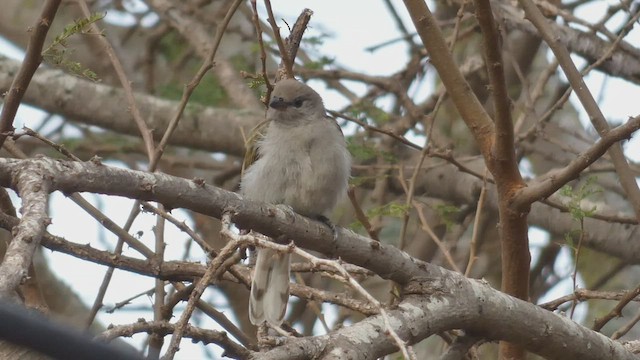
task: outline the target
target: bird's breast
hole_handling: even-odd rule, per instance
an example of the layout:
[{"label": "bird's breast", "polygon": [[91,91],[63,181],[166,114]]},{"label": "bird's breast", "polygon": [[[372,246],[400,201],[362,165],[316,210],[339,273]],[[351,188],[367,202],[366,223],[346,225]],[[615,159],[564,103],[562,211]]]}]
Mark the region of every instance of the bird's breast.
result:
[{"label": "bird's breast", "polygon": [[[248,170],[247,175],[243,180],[243,192],[247,196],[256,200],[287,205],[292,207],[296,212],[308,216],[326,215],[335,205],[338,199],[344,192],[348,175],[343,165],[344,161],[344,142],[340,133],[333,138],[317,132],[290,132],[282,135],[271,132],[260,145],[260,159]],[[257,187],[261,191],[254,191]]]}]

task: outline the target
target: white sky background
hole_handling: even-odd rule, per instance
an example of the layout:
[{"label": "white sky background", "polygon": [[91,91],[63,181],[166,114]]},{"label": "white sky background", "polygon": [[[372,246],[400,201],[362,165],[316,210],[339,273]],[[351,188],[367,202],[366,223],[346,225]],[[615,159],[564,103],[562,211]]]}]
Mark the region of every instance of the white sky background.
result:
[{"label": "white sky background", "polygon": [[[323,0],[300,1],[292,0],[278,0],[272,2],[278,18],[285,18],[289,24],[293,23],[304,7],[312,9],[314,13],[307,36],[317,35],[321,32],[329,34],[320,48],[321,53],[347,69],[377,75],[391,74],[401,69],[406,63],[406,47],[402,41],[370,53],[365,48],[398,38],[400,34],[382,1],[360,0],[349,1]],[[96,247],[104,248],[105,244],[116,244],[117,238],[103,229],[88,214],[57,192],[51,198],[50,206],[53,222],[48,229],[51,233],[79,243],[90,243]],[[625,121],[627,117],[640,114],[637,100],[630,99],[640,99],[640,91],[637,86],[595,72],[586,81],[596,98],[601,98],[602,110],[611,122],[618,123]],[[46,250],[51,266],[82,298],[86,304],[92,304],[106,268]],[[151,289],[155,280],[122,271],[116,271],[104,302],[107,308],[141,291]],[[113,314],[100,313],[99,320],[104,324],[122,324],[135,322],[140,317],[150,320],[154,317],[151,312],[139,312],[138,308],[152,305],[152,299],[143,295],[123,310],[117,311]],[[101,209],[118,224],[123,225],[133,202],[127,199],[102,196],[98,202],[94,195],[84,195],[88,200]],[[166,229],[167,257],[178,259],[182,257],[187,236],[167,223]],[[132,229],[133,234],[142,232],[141,240],[153,249],[153,235],[154,217],[144,214],[139,216]],[[44,114],[38,111],[22,105],[14,126],[19,129],[23,126],[37,127]],[[347,103],[336,93],[326,91],[320,82],[311,82],[321,94],[328,109],[339,109]],[[175,359],[202,358],[201,345],[184,340]],[[532,250],[535,258],[538,249],[547,242],[544,232],[534,229],[531,234]],[[19,59],[23,53],[5,42],[0,40],[0,53]],[[211,289],[203,297],[223,311],[225,306],[224,300]],[[413,26],[401,1],[393,1],[407,28],[412,30]],[[603,2],[601,7],[581,13],[584,18],[599,17],[608,2]],[[570,281],[546,298],[565,294],[571,287]],[[567,256],[566,266],[560,265],[568,278],[573,269]],[[638,161],[636,137],[631,154]],[[182,219],[187,219],[180,210],[174,210],[173,215]],[[142,344],[147,335],[134,337],[135,343]],[[192,251],[192,257],[203,259],[201,252]],[[208,328],[214,327],[211,321],[199,325]],[[215,349],[216,359],[220,353],[214,345],[207,349]],[[135,251],[126,251],[126,255],[137,256]],[[421,144],[424,140],[414,139]],[[98,233],[100,238],[92,238]],[[606,77],[606,86],[602,86]],[[573,103],[578,104],[574,96]]]}]

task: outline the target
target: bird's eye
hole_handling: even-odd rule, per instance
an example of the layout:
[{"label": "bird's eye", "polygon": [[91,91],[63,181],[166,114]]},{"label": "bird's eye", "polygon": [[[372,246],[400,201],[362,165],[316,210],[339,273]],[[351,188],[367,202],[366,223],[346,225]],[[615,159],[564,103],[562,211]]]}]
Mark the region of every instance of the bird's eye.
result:
[{"label": "bird's eye", "polygon": [[296,98],[293,103],[294,107],[299,108],[303,105],[304,99],[300,98]]}]

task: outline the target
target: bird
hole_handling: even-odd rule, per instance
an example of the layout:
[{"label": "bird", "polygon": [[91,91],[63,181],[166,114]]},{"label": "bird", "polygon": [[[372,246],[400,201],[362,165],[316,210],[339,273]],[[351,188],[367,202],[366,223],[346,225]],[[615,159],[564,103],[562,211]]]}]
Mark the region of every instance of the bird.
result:
[{"label": "bird", "polygon": [[[279,205],[284,205],[299,214],[311,218],[326,221],[334,208],[346,193],[350,176],[351,158],[342,132],[335,120],[327,116],[321,96],[309,86],[295,79],[283,79],[274,85],[266,114],[267,125],[263,138],[257,141],[257,158],[243,173],[240,184],[240,193],[244,198]],[[290,266],[290,254],[259,247],[252,280],[249,303],[249,318],[252,324],[260,325],[265,322],[272,326],[281,326],[285,315],[289,296]]]}]

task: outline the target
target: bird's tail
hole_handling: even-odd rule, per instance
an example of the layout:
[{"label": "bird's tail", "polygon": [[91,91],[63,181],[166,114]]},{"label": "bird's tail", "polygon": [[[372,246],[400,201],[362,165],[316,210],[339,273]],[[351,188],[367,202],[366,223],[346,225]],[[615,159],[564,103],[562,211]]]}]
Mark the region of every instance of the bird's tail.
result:
[{"label": "bird's tail", "polygon": [[270,249],[258,249],[257,259],[252,282],[249,306],[249,317],[252,324],[258,325],[265,321],[272,325],[277,326],[282,323],[286,310],[289,295],[290,265],[290,254],[278,252]]}]

